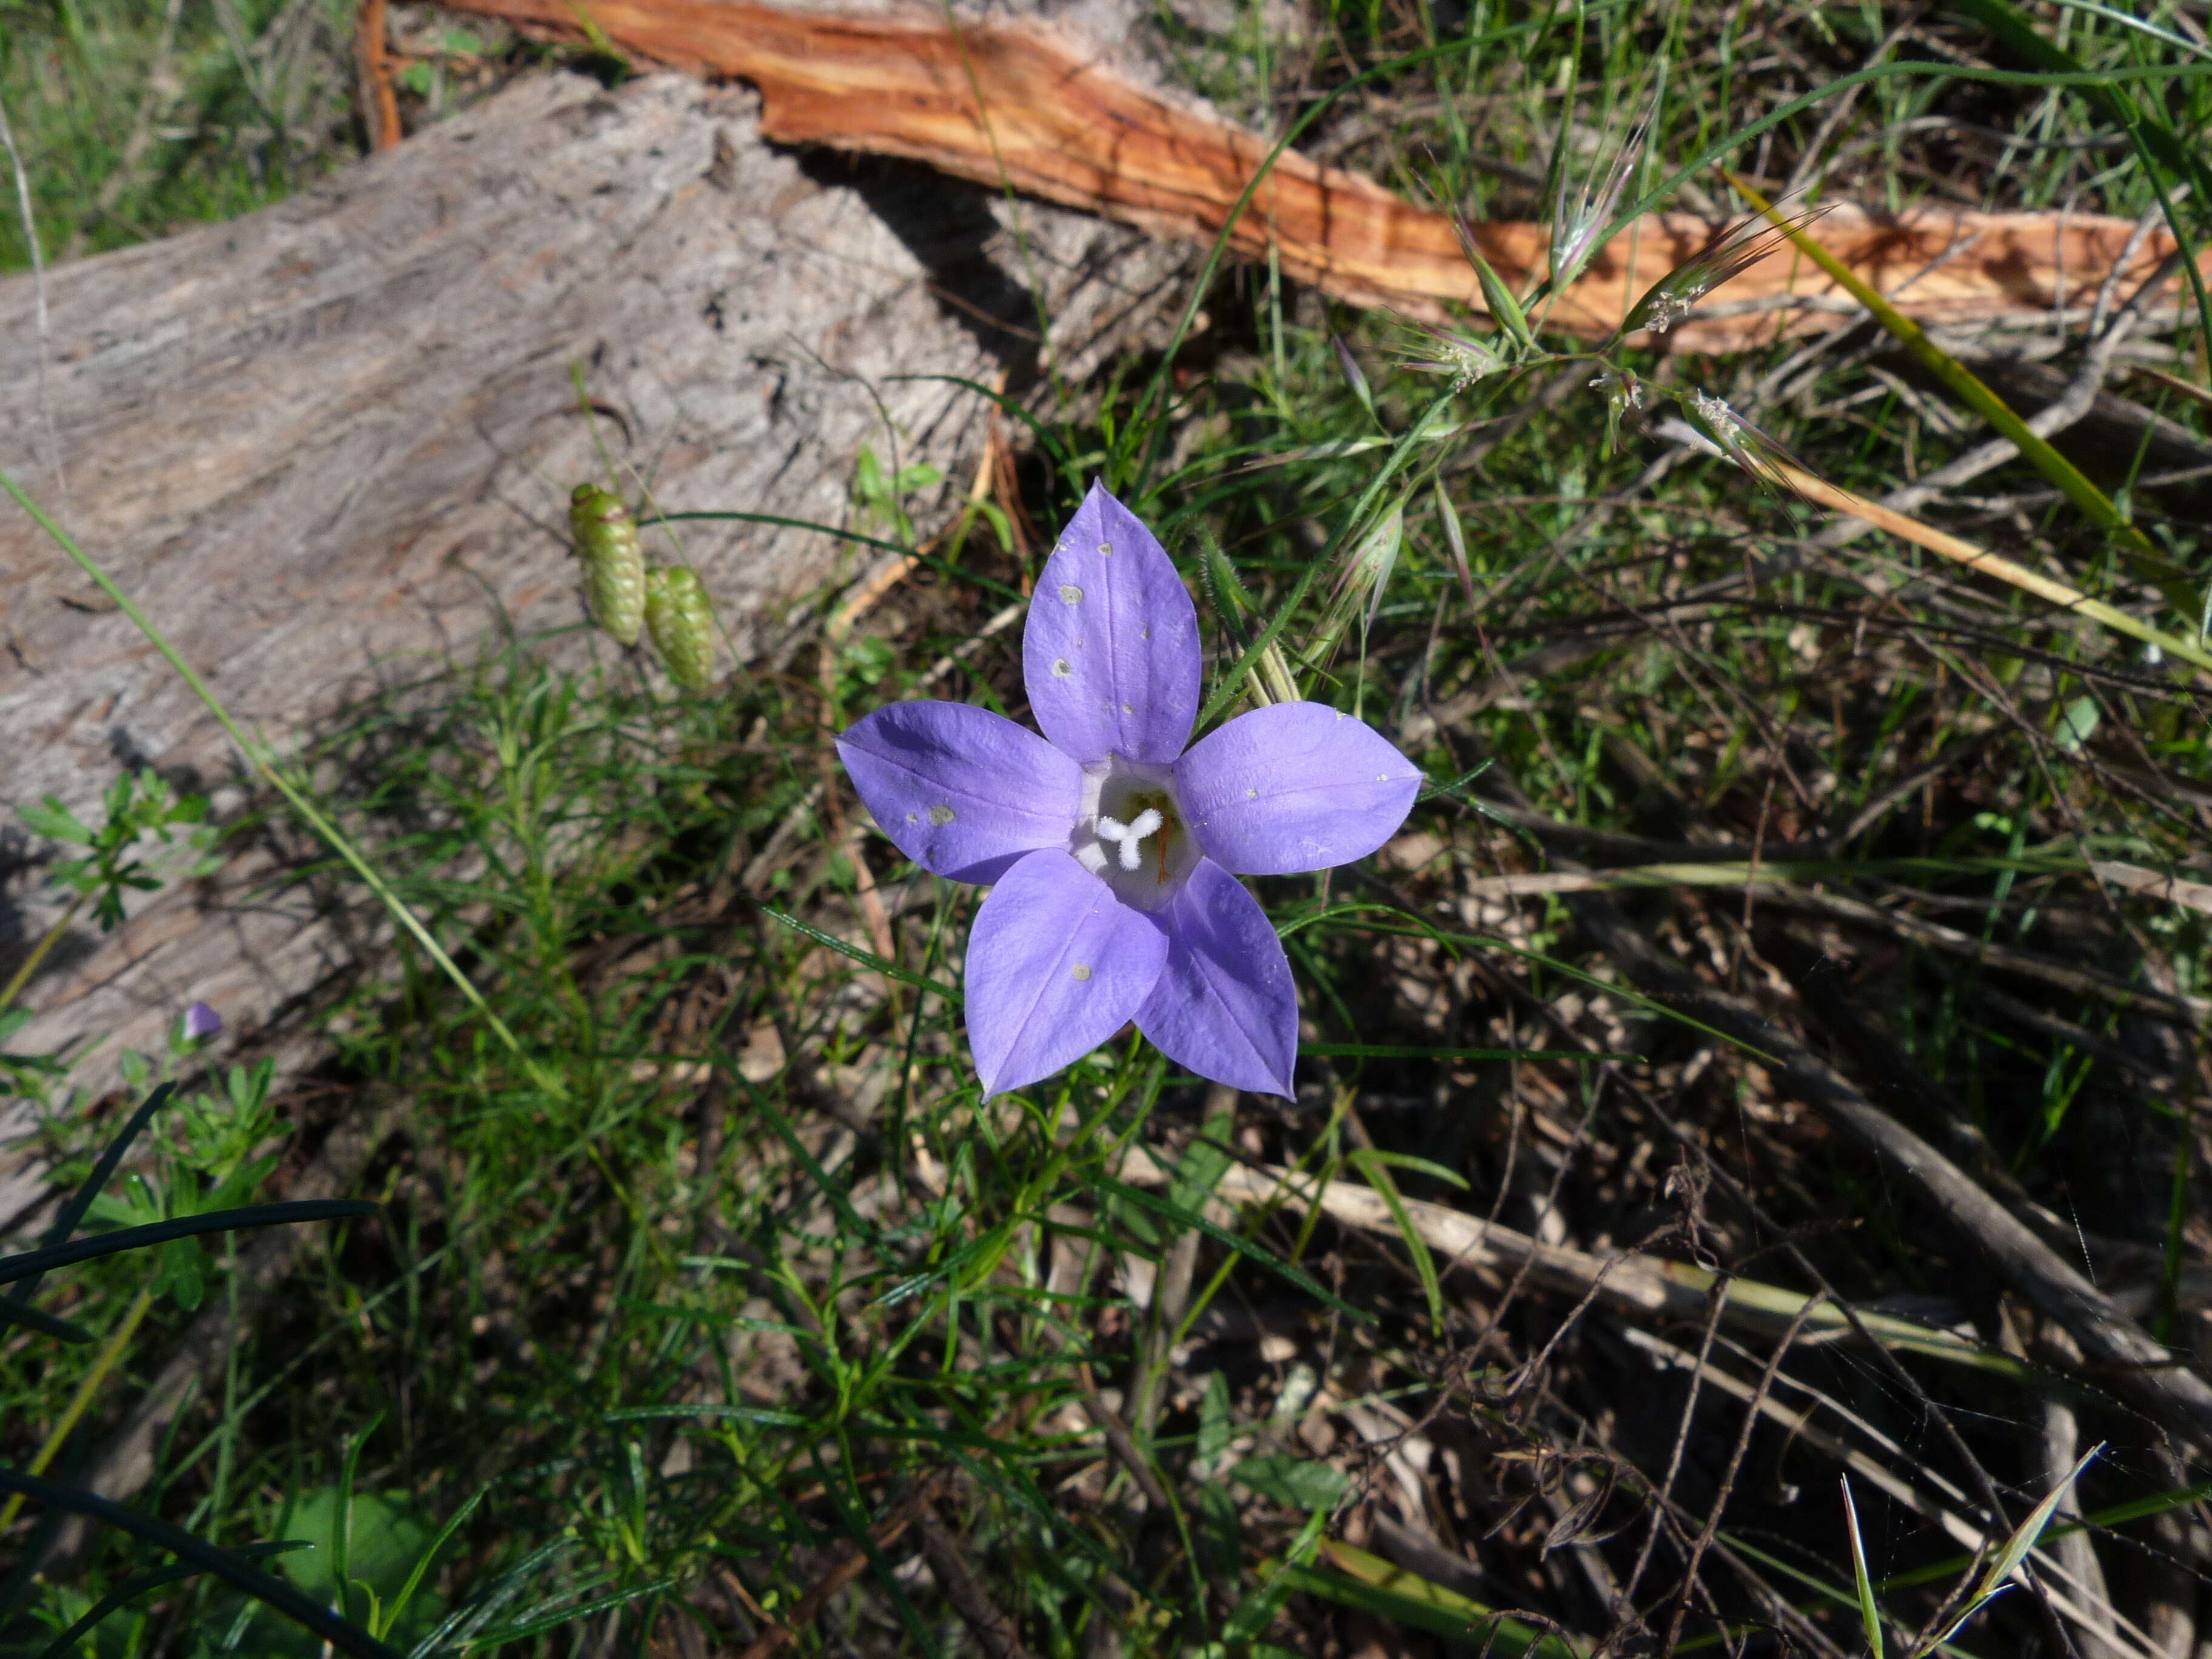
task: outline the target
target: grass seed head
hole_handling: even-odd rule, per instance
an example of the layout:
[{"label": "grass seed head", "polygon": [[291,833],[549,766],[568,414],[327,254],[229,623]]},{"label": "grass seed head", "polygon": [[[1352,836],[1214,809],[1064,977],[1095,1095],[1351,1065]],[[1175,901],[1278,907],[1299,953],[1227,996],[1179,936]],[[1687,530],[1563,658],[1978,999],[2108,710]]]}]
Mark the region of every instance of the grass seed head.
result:
[{"label": "grass seed head", "polygon": [[1785,447],[1738,414],[1725,400],[1695,388],[1680,397],[1680,407],[1687,422],[1762,486],[1775,490],[1791,490],[1786,467],[1805,470]]},{"label": "grass seed head", "polygon": [[1626,367],[1608,366],[1588,384],[1593,388],[1605,392],[1607,401],[1607,429],[1602,454],[1609,458],[1617,443],[1620,422],[1626,414],[1644,410],[1646,404],[1645,390],[1640,377]]},{"label": "grass seed head", "polygon": [[1364,374],[1349,346],[1340,335],[1331,333],[1329,339],[1340,368],[1348,387],[1364,410],[1371,416],[1376,412],[1372,392]]},{"label": "grass seed head", "polygon": [[1328,611],[1318,633],[1316,645],[1323,654],[1334,649],[1355,614],[1361,615],[1363,630],[1371,629],[1404,543],[1404,503],[1401,500],[1349,544],[1343,552]]},{"label": "grass seed head", "polygon": [[1587,168],[1571,179],[1566,153],[1573,121],[1563,120],[1547,173],[1547,187],[1551,203],[1548,252],[1553,291],[1557,292],[1571,283],[1600,246],[1599,234],[1613,216],[1627,182],[1643,155],[1658,105],[1657,89],[1642,113],[1623,127],[1609,125]]},{"label": "grass seed head", "polygon": [[575,553],[583,563],[587,602],[595,623],[627,647],[636,645],[646,616],[646,572],[635,522],[618,497],[594,484],[578,484],[571,496],[570,520]]},{"label": "grass seed head", "polygon": [[1792,233],[1823,216],[1829,209],[1798,209],[1779,225],[1758,217],[1743,220],[1712,240],[1703,250],[1660,277],[1632,309],[1620,331],[1624,335],[1648,329],[1652,334],[1662,334],[1684,319],[1700,301],[1785,243]]},{"label": "grass seed head", "polygon": [[1401,332],[1395,344],[1394,356],[1401,367],[1416,372],[1447,375],[1457,392],[1507,368],[1504,359],[1491,343],[1475,336],[1401,318]]},{"label": "grass seed head", "polygon": [[653,644],[672,678],[687,690],[702,694],[710,688],[715,653],[714,622],[710,599],[696,574],[688,566],[659,568],[652,572],[646,591],[645,619]]}]

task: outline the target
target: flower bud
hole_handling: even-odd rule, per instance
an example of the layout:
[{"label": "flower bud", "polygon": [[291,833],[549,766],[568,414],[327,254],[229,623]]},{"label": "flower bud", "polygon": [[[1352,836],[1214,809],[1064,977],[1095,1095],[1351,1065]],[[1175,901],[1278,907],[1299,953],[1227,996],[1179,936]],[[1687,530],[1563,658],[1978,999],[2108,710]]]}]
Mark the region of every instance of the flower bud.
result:
[{"label": "flower bud", "polygon": [[592,618],[601,629],[626,647],[636,645],[645,616],[646,574],[636,526],[619,498],[598,486],[582,483],[573,491],[570,520],[575,552],[584,565],[586,597]]},{"label": "flower bud", "polygon": [[670,567],[653,570],[647,586],[644,605],[646,623],[653,644],[672,678],[684,689],[698,694],[709,689],[715,654],[714,624],[710,599],[696,573],[688,567]]}]

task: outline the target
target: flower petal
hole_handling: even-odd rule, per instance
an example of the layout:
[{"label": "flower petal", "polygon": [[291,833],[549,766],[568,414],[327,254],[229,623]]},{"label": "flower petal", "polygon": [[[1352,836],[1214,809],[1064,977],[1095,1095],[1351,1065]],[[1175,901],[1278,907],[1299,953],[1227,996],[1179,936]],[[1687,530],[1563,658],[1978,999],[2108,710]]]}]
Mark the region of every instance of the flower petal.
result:
[{"label": "flower petal", "polygon": [[1169,947],[1160,928],[1142,914],[1121,903],[1109,887],[1063,850],[1032,852],[1015,864],[987,897],[972,928],[966,959],[966,1016],[970,1044],[986,1098],[1047,1077],[1109,1040],[1143,1005],[1158,981]]},{"label": "flower petal", "polygon": [[1146,1036],[1175,1062],[1209,1079],[1249,1091],[1293,1097],[1292,1073],[1298,1036],[1295,988],[1284,948],[1257,901],[1236,878],[1211,860],[1202,860],[1177,897],[1155,918],[1165,930],[1169,945],[1165,967],[1136,1020]]},{"label": "flower petal", "polygon": [[996,880],[1020,855],[1043,847],[1066,847],[1081,807],[1082,776],[1080,766],[1035,733],[988,709],[941,701],[890,704],[855,723],[837,738],[838,751],[864,804],[900,850],[925,869],[951,878],[982,884]]},{"label": "flower petal", "polygon": [[1418,795],[1424,775],[1380,734],[1356,719],[1318,703],[1294,702],[1252,710],[1218,729],[1192,747],[1175,768],[1178,791],[1192,831],[1204,851],[1235,873],[1255,875],[1316,871],[1355,860],[1382,845],[1402,823]]},{"label": "flower petal", "polygon": [[1194,606],[1163,547],[1139,520],[1096,483],[1061,535],[1036,589],[1024,635],[1024,677],[1037,725],[1054,744],[1088,766],[1115,752],[1130,759],[1167,766],[1183,751],[1200,703],[1201,666]]}]

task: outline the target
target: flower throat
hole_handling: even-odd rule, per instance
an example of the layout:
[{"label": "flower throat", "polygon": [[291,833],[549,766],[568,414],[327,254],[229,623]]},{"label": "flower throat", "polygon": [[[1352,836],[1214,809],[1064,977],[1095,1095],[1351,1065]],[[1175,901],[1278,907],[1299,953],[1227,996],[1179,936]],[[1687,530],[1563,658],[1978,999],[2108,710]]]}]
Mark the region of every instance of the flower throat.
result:
[{"label": "flower throat", "polygon": [[1112,757],[1087,774],[1084,817],[1071,849],[1084,866],[1109,884],[1123,902],[1147,910],[1160,908],[1175,896],[1200,857],[1166,769],[1147,767]]}]

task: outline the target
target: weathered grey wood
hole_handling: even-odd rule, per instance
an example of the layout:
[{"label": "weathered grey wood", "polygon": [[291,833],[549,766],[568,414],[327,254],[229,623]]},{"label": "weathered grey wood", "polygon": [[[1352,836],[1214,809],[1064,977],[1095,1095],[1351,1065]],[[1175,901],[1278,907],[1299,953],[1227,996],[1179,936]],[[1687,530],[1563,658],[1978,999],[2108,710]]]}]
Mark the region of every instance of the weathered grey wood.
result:
[{"label": "weathered grey wood", "polygon": [[[630,436],[606,428],[668,509],[736,508],[840,524],[858,448],[938,464],[959,489],[984,429],[975,395],[897,375],[1030,376],[1041,300],[1064,368],[1151,324],[1188,253],[1054,208],[1020,208],[1021,252],[993,194],[901,165],[780,152],[757,139],[750,94],[661,76],[605,92],[590,80],[535,78],[275,210],[52,272],[50,362],[41,408],[31,283],[0,283],[0,462],[55,508],[244,720],[284,743],[387,674],[471,651],[504,608],[524,629],[574,621],[578,605],[565,528],[566,489],[597,470],[569,371],[584,362],[594,398],[621,410]],[[126,762],[221,783],[237,766],[220,729],[125,617],[112,613],[15,507],[0,502],[0,826],[45,792],[88,807]],[[82,927],[30,989],[37,1019],[11,1046],[42,1053],[94,1042],[153,1048],[167,1018],[196,995],[247,1028],[345,964],[364,919],[241,899],[275,867],[272,854],[244,852],[216,880],[158,898],[109,939]],[[830,537],[752,526],[692,525],[685,538],[743,656],[770,645],[775,607],[860,567]],[[9,827],[0,842],[0,976],[54,914],[34,844]],[[0,1224],[21,1207],[22,1177],[0,1184]],[[50,411],[67,488],[46,438]]]}]

